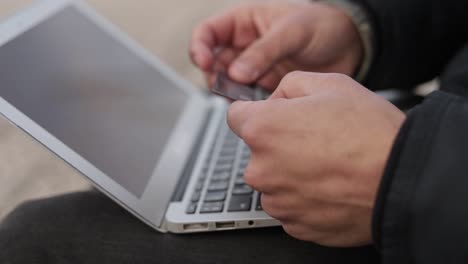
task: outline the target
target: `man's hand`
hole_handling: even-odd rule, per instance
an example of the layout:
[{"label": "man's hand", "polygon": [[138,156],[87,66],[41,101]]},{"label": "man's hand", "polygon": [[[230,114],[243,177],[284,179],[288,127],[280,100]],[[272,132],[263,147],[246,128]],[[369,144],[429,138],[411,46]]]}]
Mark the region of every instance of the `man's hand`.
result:
[{"label": "man's hand", "polygon": [[363,57],[363,49],[359,34],[349,17],[339,9],[322,3],[312,3],[308,0],[303,2],[283,0],[279,1],[250,4],[234,8],[203,22],[194,30],[190,48],[191,57],[195,64],[203,70],[207,75],[209,82],[213,81],[216,68],[224,68],[233,80],[243,83],[251,83],[256,82],[263,87],[273,90],[287,73],[297,70],[320,72],[336,72],[350,75],[354,74]]},{"label": "man's hand", "polygon": [[310,241],[329,246],[357,246],[371,243],[371,216],[378,186],[394,140],[405,118],[404,114],[388,102],[368,90],[345,75],[294,72],[287,75],[272,96],[266,101],[233,103],[228,114],[228,122],[233,131],[245,141],[252,151],[251,160],[245,172],[245,181],[254,188],[262,192],[262,206],[269,215],[281,221],[286,232],[299,239]]}]

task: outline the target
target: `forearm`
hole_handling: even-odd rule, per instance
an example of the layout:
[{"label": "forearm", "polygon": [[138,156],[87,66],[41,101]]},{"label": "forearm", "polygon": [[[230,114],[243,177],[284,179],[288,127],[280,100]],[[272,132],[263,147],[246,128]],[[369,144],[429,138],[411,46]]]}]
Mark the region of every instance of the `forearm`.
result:
[{"label": "forearm", "polygon": [[374,214],[374,240],[381,251],[384,263],[441,263],[451,259],[459,262],[467,259],[468,231],[468,211],[463,201],[468,200],[468,164],[466,160],[468,149],[468,102],[460,97],[437,91],[421,105],[412,110],[397,139],[381,184]]}]

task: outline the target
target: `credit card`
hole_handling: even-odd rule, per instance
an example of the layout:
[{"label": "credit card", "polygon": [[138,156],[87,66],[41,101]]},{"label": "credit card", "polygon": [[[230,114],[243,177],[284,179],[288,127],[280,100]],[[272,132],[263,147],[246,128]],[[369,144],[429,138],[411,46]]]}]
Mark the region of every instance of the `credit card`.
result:
[{"label": "credit card", "polygon": [[234,81],[227,77],[225,73],[218,73],[214,87],[213,86],[212,92],[232,100],[237,101],[253,101],[263,99],[258,97],[263,96],[259,93],[261,89],[238,83]]}]

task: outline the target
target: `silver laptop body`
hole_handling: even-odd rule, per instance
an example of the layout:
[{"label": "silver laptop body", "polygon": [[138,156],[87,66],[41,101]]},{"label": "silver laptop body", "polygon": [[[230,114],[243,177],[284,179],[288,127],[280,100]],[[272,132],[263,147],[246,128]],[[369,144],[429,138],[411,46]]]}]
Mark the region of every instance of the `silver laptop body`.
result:
[{"label": "silver laptop body", "polygon": [[228,129],[225,119],[228,103],[223,99],[206,94],[182,79],[152,55],[127,37],[81,1],[55,0],[44,0],[2,23],[0,27],[0,113],[86,177],[100,190],[147,224],[162,232],[185,233],[273,226],[280,224],[261,210],[259,194],[243,183],[242,173],[247,165],[250,153],[246,145]]}]

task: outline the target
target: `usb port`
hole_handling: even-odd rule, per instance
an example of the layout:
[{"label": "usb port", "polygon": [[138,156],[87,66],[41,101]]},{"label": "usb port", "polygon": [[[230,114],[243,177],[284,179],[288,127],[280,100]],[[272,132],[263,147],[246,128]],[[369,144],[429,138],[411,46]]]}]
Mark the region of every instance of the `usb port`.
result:
[{"label": "usb port", "polygon": [[215,225],[216,229],[220,230],[223,229],[231,229],[235,228],[235,222],[233,221],[229,222],[216,222]]},{"label": "usb port", "polygon": [[186,231],[201,231],[208,230],[208,224],[206,223],[194,223],[192,224],[185,224],[183,225],[183,229]]}]

